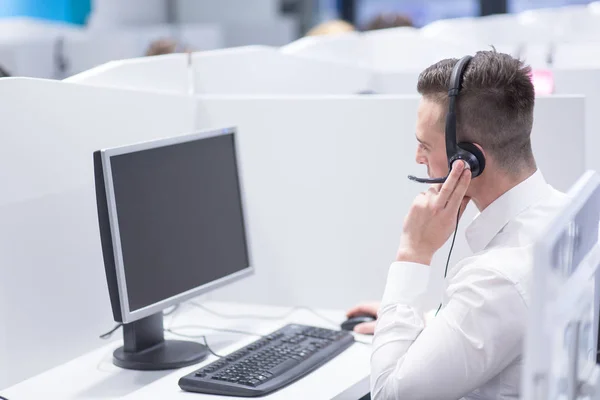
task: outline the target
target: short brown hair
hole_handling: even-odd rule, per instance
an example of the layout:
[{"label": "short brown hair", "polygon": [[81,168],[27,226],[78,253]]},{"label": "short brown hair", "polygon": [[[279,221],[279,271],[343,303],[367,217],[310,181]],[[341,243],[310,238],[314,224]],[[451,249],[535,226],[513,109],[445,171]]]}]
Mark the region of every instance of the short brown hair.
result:
[{"label": "short brown hair", "polygon": [[151,43],[147,50],[145,54],[147,56],[154,56],[172,54],[176,52],[178,45],[174,40],[170,39],[159,39]]},{"label": "short brown hair", "polygon": [[403,14],[393,13],[387,14],[383,13],[378,15],[367,24],[365,28],[366,31],[395,28],[402,27],[413,27],[412,19],[408,16]]},{"label": "short brown hair", "polygon": [[[535,168],[535,162],[532,151],[530,138],[533,122],[533,114],[535,98],[534,88],[530,78],[531,68],[512,56],[492,51],[478,51],[464,71],[462,88],[457,101],[457,132],[458,140],[480,144],[486,153],[494,159],[499,166],[508,172],[518,173],[523,168]],[[420,74],[417,87],[418,92],[426,98],[447,107],[447,99],[451,73],[458,59],[445,59],[427,68]]]}]

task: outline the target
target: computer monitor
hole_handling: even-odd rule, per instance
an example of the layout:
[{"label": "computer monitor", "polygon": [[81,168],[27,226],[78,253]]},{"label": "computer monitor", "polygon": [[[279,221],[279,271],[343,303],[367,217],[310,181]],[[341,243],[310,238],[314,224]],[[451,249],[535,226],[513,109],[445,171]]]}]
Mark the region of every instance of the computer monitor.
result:
[{"label": "computer monitor", "polygon": [[194,364],[206,357],[207,349],[199,343],[164,339],[163,310],[169,307],[249,275],[253,273],[246,236],[242,190],[238,168],[235,128],[229,128],[96,151],[94,155],[94,163],[97,205],[102,248],[110,299],[115,320],[123,324],[124,346],[114,352],[114,363],[123,368],[143,370],[172,369]]},{"label": "computer monitor", "polygon": [[594,172],[586,172],[569,191],[567,203],[548,223],[546,228],[532,246],[533,268],[531,287],[530,310],[524,352],[524,365],[522,379],[522,399],[532,400],[543,399],[577,399],[594,391],[600,396],[597,386],[598,370],[596,359],[599,320],[600,246],[598,239],[600,220],[600,176]]}]

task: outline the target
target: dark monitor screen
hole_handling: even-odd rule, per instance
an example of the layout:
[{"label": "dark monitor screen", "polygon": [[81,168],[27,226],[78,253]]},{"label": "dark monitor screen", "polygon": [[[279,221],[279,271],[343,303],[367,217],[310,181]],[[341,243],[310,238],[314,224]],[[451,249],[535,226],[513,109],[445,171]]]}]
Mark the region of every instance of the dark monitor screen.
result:
[{"label": "dark monitor screen", "polygon": [[112,156],[110,160],[126,288],[130,313],[226,277],[249,267],[249,262],[233,133],[201,139]]}]

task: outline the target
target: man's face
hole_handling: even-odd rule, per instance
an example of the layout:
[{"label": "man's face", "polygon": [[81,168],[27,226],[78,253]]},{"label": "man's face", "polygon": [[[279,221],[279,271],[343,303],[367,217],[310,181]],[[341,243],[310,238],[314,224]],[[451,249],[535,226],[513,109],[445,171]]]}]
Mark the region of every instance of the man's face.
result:
[{"label": "man's face", "polygon": [[422,98],[418,110],[416,130],[416,138],[418,142],[416,157],[416,163],[426,165],[428,174],[430,178],[434,178],[445,177],[448,173],[448,165],[445,142],[445,130],[444,119],[445,111],[442,106],[426,98]]}]

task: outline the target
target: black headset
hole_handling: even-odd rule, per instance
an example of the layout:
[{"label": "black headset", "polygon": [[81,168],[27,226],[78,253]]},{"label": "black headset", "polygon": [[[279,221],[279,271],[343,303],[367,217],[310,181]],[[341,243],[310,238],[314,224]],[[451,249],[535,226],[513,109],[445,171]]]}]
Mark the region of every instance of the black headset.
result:
[{"label": "black headset", "polygon": [[456,109],[456,102],[461,89],[464,72],[473,56],[465,56],[457,62],[453,69],[450,80],[450,85],[448,93],[449,99],[449,109],[446,117],[445,134],[446,149],[449,167],[449,171],[447,177],[429,179],[416,177],[411,175],[407,178],[420,183],[426,183],[430,184],[443,183],[447,180],[454,162],[458,160],[464,160],[470,167],[472,179],[478,176],[483,172],[485,165],[485,157],[478,147],[472,143],[466,142],[457,143]]}]

